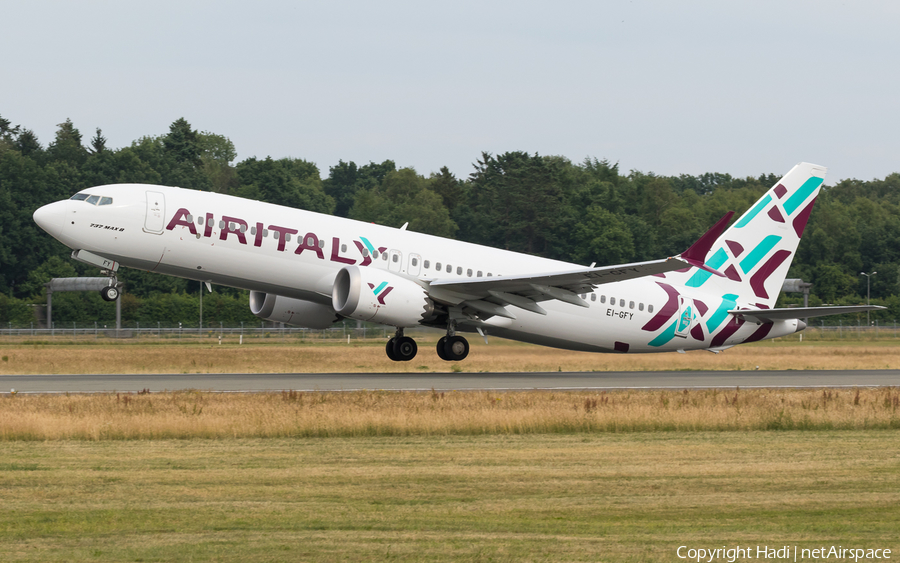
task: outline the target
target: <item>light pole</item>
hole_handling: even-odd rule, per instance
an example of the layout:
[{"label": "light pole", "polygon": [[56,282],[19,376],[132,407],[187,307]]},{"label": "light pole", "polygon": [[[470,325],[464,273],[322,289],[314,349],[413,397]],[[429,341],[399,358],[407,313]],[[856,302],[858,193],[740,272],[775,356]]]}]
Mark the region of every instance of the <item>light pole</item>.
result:
[{"label": "light pole", "polygon": [[[871,275],[875,275],[878,273],[874,271],[870,273],[860,272],[860,275],[863,275],[867,277],[867,307],[870,303],[870,281]],[[870,319],[870,311],[867,310],[867,326],[871,326]]]}]

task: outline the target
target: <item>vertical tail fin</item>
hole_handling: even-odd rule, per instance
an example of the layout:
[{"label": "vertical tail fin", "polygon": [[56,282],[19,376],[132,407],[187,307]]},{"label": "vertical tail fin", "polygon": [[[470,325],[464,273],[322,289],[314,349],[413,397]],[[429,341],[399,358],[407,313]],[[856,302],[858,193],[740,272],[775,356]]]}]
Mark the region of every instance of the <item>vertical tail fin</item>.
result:
[{"label": "vertical tail fin", "polygon": [[724,279],[698,268],[691,268],[684,283],[688,287],[709,289],[736,297],[736,301],[762,308],[771,308],[778,296],[826,173],[826,168],[808,163],[800,163],[790,171],[716,240],[705,260],[705,265],[724,274]]}]

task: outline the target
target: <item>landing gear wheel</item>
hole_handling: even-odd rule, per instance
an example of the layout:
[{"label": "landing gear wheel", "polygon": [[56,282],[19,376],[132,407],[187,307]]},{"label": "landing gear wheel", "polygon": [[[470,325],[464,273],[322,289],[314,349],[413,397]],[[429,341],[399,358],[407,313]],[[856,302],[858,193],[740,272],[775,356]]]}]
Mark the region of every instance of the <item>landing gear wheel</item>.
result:
[{"label": "landing gear wheel", "polygon": [[456,335],[457,336],[447,337],[444,347],[444,354],[447,360],[454,361],[461,361],[467,357],[469,350],[469,345],[467,341],[464,337]]},{"label": "landing gear wheel", "polygon": [[107,286],[100,290],[101,297],[106,301],[110,302],[114,301],[118,298],[119,294],[119,290],[114,286]]},{"label": "landing gear wheel", "polygon": [[446,354],[445,349],[446,344],[448,337],[444,336],[437,342],[436,349],[439,358],[445,361],[450,361]]},{"label": "landing gear wheel", "polygon": [[392,337],[386,344],[385,350],[387,355],[391,360],[396,361],[401,361],[395,354],[395,344],[397,340],[397,337]]},{"label": "landing gear wheel", "polygon": [[395,338],[394,349],[393,348],[394,358],[398,361],[410,361],[417,355],[417,344],[413,338],[403,336],[405,337]]}]

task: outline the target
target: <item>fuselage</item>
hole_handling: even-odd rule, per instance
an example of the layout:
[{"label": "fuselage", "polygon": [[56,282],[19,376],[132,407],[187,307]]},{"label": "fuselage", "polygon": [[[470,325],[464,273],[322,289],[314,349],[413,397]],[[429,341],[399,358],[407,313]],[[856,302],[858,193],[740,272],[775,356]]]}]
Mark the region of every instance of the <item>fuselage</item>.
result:
[{"label": "fuselage", "polygon": [[[424,285],[434,280],[480,278],[565,271],[582,266],[404,230],[219,194],[154,185],[120,184],[85,189],[78,197],[44,206],[35,213],[35,219],[46,231],[72,249],[88,251],[128,267],[205,282],[273,294],[331,306],[333,282],[339,270],[348,265],[385,270]],[[553,299],[540,302],[547,315],[516,309],[515,319],[492,315],[479,324],[488,334],[565,349],[602,352],[652,352],[726,347],[742,342],[791,334],[799,328],[796,320],[762,324],[748,323],[723,331],[730,320],[726,309],[742,305],[706,288],[678,287],[676,294],[700,303],[682,334],[673,334],[670,318],[678,313],[678,301],[666,276],[650,277],[601,284],[592,292],[579,295],[589,307],[581,307]],[[616,343],[629,342],[626,350]],[[665,312],[665,322],[656,322]]]}]

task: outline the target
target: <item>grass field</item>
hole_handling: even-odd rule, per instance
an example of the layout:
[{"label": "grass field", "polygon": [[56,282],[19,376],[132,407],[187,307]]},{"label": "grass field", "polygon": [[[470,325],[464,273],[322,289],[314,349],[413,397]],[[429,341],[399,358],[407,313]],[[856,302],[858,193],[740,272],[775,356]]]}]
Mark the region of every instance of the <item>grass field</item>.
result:
[{"label": "grass field", "polygon": [[677,561],[677,547],[842,546],[900,551],[900,435],[892,431],[815,431],[811,432],[717,432],[377,438],[189,440],[3,443],[0,465],[0,550],[2,561],[235,561],[243,563],[287,561]]},{"label": "grass field", "polygon": [[457,363],[444,362],[437,357],[434,348],[437,336],[419,339],[419,354],[411,362],[391,362],[384,353],[384,340],[370,340],[350,343],[317,341],[238,345],[234,338],[220,345],[214,340],[179,343],[171,340],[151,341],[142,340],[97,344],[91,341],[75,344],[63,339],[34,341],[23,340],[0,342],[0,374],[119,373],[312,373],[343,372],[416,372],[601,371],[672,370],[895,369],[900,365],[900,341],[896,340],[778,340],[738,346],[717,354],[705,352],[646,354],[601,354],[567,351],[495,339],[488,345],[478,338],[470,339],[471,351],[468,359]]},{"label": "grass field", "polygon": [[[900,554],[900,389],[687,391],[400,393],[396,392],[225,394],[193,392],[109,395],[0,395],[0,561],[266,562],[281,561],[678,561],[677,548],[752,548],[753,556],[736,560],[758,562],[757,547],[892,549],[892,559]],[[158,372],[447,371],[423,342],[419,358],[405,365],[386,360],[382,343],[266,345],[138,343],[92,345],[52,342],[0,342],[0,373]],[[579,354],[493,340],[488,346],[473,340],[473,356],[456,366],[467,371],[685,369],[896,368],[899,348],[891,341],[825,342],[770,342],[734,348],[718,355],[700,353],[633,356]]]},{"label": "grass field", "polygon": [[422,393],[371,391],[306,393],[293,392],[244,394],[197,392],[181,392],[142,394],[42,395],[5,395],[0,400],[0,441],[179,439],[275,438],[488,435],[711,431],[900,429],[900,391],[889,389],[794,390],[786,389],[580,392],[525,391],[521,392],[440,392]]}]

